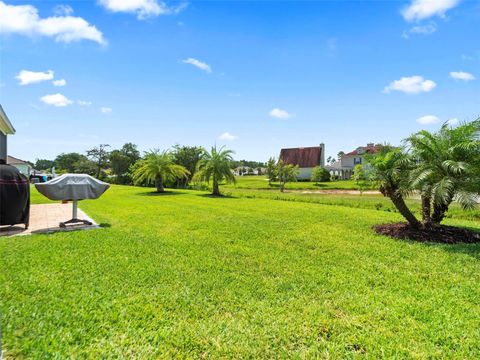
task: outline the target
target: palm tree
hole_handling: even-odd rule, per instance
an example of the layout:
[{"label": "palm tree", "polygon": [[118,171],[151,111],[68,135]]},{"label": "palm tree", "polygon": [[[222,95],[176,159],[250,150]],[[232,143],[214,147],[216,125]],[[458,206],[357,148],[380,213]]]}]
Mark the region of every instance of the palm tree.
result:
[{"label": "palm tree", "polygon": [[202,157],[199,161],[197,167],[197,178],[203,181],[213,182],[212,194],[218,196],[220,195],[219,184],[224,179],[229,183],[235,183],[236,180],[231,168],[233,160],[232,155],[234,152],[223,148],[222,146],[218,151],[216,146],[211,148],[211,152],[204,151]]},{"label": "palm tree", "polygon": [[410,193],[408,185],[408,174],[413,165],[410,157],[400,149],[389,146],[384,146],[381,151],[370,158],[369,163],[372,167],[373,175],[374,179],[378,182],[380,191],[384,196],[389,197],[401,215],[407,220],[411,227],[418,228],[420,223],[405,203],[404,197]]},{"label": "palm tree", "polygon": [[135,182],[142,182],[146,181],[150,183],[154,182],[156,187],[157,192],[161,193],[165,192],[164,186],[164,182],[187,177],[190,172],[184,167],[174,163],[174,158],[170,151],[150,150],[152,151],[147,152],[142,160],[139,160],[139,163],[133,173],[133,178]]},{"label": "palm tree", "polygon": [[465,122],[454,128],[445,123],[438,132],[433,133],[423,130],[409,137],[407,141],[410,145],[415,160],[418,165],[412,171],[411,175],[413,188],[417,189],[422,194],[422,206],[423,220],[426,225],[439,224],[444,218],[451,203],[455,200],[465,209],[470,209],[475,206],[477,197],[480,192],[479,186],[480,148],[480,119],[470,122]]}]

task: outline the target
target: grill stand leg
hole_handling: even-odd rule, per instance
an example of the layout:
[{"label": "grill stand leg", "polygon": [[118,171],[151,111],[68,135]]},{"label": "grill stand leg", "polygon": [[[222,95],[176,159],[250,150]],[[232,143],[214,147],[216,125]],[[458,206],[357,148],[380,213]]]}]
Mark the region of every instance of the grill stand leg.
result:
[{"label": "grill stand leg", "polygon": [[86,225],[91,225],[93,224],[89,221],[80,219],[77,218],[78,210],[78,201],[76,200],[74,200],[72,206],[72,219],[69,220],[64,222],[60,222],[59,225],[60,227],[64,228],[69,224],[75,224],[82,223]]}]

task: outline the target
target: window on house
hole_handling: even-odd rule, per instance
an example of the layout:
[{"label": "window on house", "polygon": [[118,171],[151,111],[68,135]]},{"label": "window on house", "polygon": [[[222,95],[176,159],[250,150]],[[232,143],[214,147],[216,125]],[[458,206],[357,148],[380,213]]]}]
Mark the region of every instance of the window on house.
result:
[{"label": "window on house", "polygon": [[360,157],[358,158],[354,158],[354,165],[361,164],[362,164],[362,158]]}]

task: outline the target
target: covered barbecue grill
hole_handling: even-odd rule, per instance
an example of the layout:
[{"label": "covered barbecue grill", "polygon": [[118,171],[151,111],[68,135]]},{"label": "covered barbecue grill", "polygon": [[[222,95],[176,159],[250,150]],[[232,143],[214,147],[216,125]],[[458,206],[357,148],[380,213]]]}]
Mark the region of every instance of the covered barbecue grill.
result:
[{"label": "covered barbecue grill", "polygon": [[77,218],[77,206],[79,200],[88,199],[97,199],[109,188],[109,184],[96,179],[89,175],[83,174],[65,174],[44,183],[40,183],[34,184],[38,191],[51,200],[73,201],[73,210],[72,219],[61,223],[60,226],[64,227],[68,224],[72,224],[81,223],[91,225],[91,222]]},{"label": "covered barbecue grill", "polygon": [[6,165],[4,161],[0,159],[0,225],[7,225],[24,224],[26,229],[28,228],[29,222],[30,200],[30,186],[27,178],[22,174],[14,166]]}]

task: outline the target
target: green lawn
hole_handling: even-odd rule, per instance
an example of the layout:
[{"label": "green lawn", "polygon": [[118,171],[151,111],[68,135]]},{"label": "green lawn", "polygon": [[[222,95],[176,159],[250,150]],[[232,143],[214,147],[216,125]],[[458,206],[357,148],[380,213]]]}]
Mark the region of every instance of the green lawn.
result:
[{"label": "green lawn", "polygon": [[[353,180],[340,180],[334,181],[317,183],[308,181],[302,181],[287,183],[285,188],[288,190],[331,190],[335,189],[348,190],[358,190],[359,188],[358,184]],[[279,182],[273,182],[270,186],[266,176],[236,176],[237,182],[236,184],[231,184],[224,186],[227,188],[250,189],[277,190],[279,189]]]},{"label": "green lawn", "polygon": [[[365,206],[353,207],[343,204],[331,205],[309,201],[268,198],[271,191],[258,192],[264,196],[250,197],[239,189],[231,189],[233,197],[213,198],[197,191],[178,191],[156,196],[151,189],[113,186],[101,199],[81,202],[81,208],[103,225],[103,229],[0,239],[0,302],[2,317],[3,349],[7,358],[169,358],[327,358],[478,358],[480,354],[480,245],[434,245],[395,240],[374,234],[371,229],[374,224],[400,220],[398,214]],[[480,229],[480,223],[458,215],[448,219],[447,223]],[[36,195],[32,199],[37,202],[42,200]]]}]

